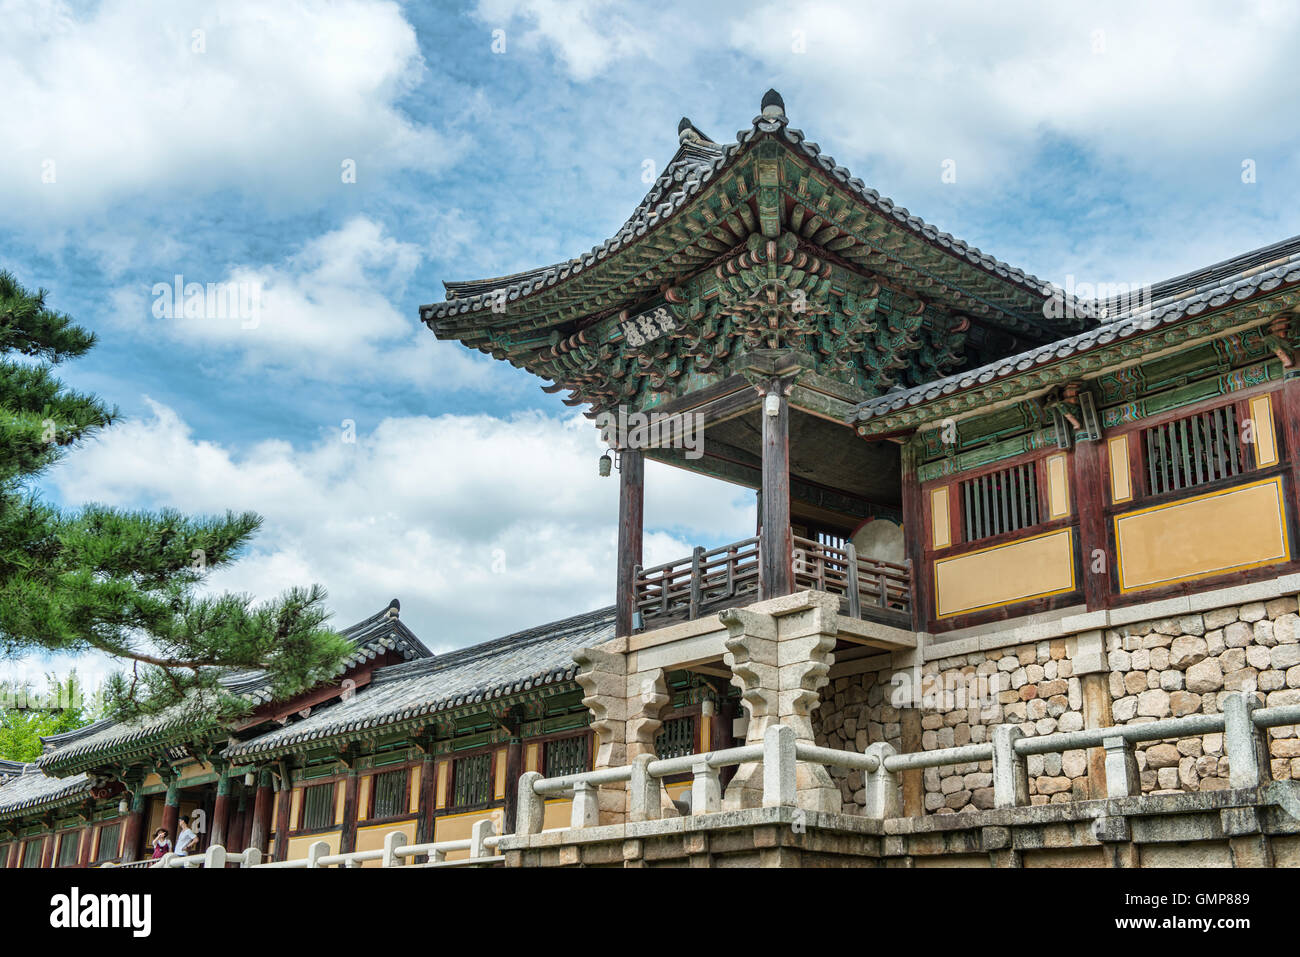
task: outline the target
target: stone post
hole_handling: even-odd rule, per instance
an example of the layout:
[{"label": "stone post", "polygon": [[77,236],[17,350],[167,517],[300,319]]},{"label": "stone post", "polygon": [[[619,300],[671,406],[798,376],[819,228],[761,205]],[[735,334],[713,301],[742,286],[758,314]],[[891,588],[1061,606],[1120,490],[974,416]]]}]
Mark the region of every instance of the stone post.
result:
[{"label": "stone post", "polygon": [[996,725],[992,730],[994,805],[997,809],[1027,805],[1029,801],[1027,763],[1024,757],[1016,753],[1014,747],[1015,741],[1024,736],[1021,729],[1014,725]]},{"label": "stone post", "polygon": [[879,762],[877,770],[865,773],[865,788],[866,794],[864,815],[869,818],[882,819],[902,816],[902,803],[900,796],[899,776],[888,771],[885,767],[885,760],[897,752],[888,742],[874,742],[865,749],[865,755],[876,757]]},{"label": "stone post", "polygon": [[[1092,631],[1079,634],[1067,643],[1072,665],[1072,674],[1079,679],[1083,703],[1084,726],[1087,730],[1113,726],[1112,703],[1109,685],[1109,668],[1102,631]],[[1090,798],[1099,799],[1108,794],[1107,770],[1108,766],[1107,752],[1102,748],[1090,748],[1088,754],[1087,790]]]},{"label": "stone post", "polygon": [[1250,714],[1260,706],[1253,694],[1240,693],[1227,696],[1222,704],[1225,721],[1224,748],[1229,765],[1229,783],[1232,788],[1251,788],[1268,784],[1271,780],[1271,772],[1265,738],[1253,724]]},{"label": "stone post", "polygon": [[659,779],[650,776],[646,767],[656,758],[649,754],[641,754],[631,761],[631,778],[629,784],[629,821],[660,820],[662,805],[662,789]]},{"label": "stone post", "polygon": [[1119,798],[1140,795],[1141,791],[1140,778],[1132,743],[1121,736],[1106,737],[1103,742],[1104,756],[1104,779],[1107,798]]},{"label": "stone post", "polygon": [[599,822],[598,788],[585,782],[580,781],[574,784],[571,811],[570,827],[576,829],[596,826]]},{"label": "stone post", "polygon": [[390,867],[403,866],[405,858],[396,854],[397,849],[404,846],[408,843],[405,833],[398,831],[390,831],[385,837],[381,867]]},{"label": "stone post", "polygon": [[717,812],[721,805],[721,793],[717,768],[710,767],[706,761],[700,760],[693,767],[693,778],[691,792],[691,813],[694,815]]},{"label": "stone post", "polygon": [[797,763],[794,730],[785,725],[769,725],[762,741],[763,750],[762,771],[763,788],[761,800],[762,807],[779,807],[794,806],[797,802],[797,786],[796,773]]},{"label": "stone post", "polygon": [[[627,662],[624,654],[585,647],[574,653],[572,658],[581,666],[575,679],[584,692],[582,702],[591,714],[590,727],[597,736],[594,769],[624,766],[632,756],[627,746],[629,717]],[[607,823],[621,823],[626,819],[627,795],[621,789],[608,788],[596,798]]]},{"label": "stone post", "polygon": [[537,771],[526,771],[519,777],[516,825],[516,834],[523,835],[537,834],[543,830],[544,814],[544,801],[533,789],[534,783],[544,777]]},{"label": "stone post", "polygon": [[[811,713],[820,703],[819,689],[827,683],[838,629],[838,597],[810,591],[766,604],[771,611],[728,609],[718,616],[729,632],[724,657],[748,711],[747,746],[762,743],[769,728],[779,724],[790,729],[795,740],[815,744]],[[797,765],[798,807],[835,813],[841,811],[841,793],[825,768],[820,765],[804,763]],[[727,787],[723,806],[731,809],[763,806],[763,770],[752,765],[742,765]]]}]

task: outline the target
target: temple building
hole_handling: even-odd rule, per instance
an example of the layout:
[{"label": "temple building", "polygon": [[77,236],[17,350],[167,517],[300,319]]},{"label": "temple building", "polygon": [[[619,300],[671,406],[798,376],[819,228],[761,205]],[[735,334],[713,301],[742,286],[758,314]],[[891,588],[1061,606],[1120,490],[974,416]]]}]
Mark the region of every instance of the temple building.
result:
[{"label": "temple building", "polygon": [[[770,90],[749,127],[722,144],[682,119],[676,153],[624,225],[606,242],[566,262],[500,278],[446,284],[446,300],[420,308],[431,332],[527,370],[591,419],[611,449],[600,467],[620,482],[617,565],[610,572],[612,606],[435,657],[390,609],[347,630],[358,655],[339,680],[292,702],[265,701],[256,674],[229,680],[258,707],[235,728],[97,725],[51,739],[32,768],[0,766],[0,859],[12,867],[132,861],[145,852],[149,832],[196,808],[211,822],[203,841],[295,861],[321,841],[337,856],[380,848],[394,830],[414,845],[461,840],[490,820],[506,866],[686,864],[1300,865],[1300,638],[1296,452],[1300,447],[1300,236],[1146,288],[1104,287],[1082,299],[946,235],[866,186],[789,125],[782,97]],[[756,534],[652,567],[642,562],[645,459],[755,490]]]}]

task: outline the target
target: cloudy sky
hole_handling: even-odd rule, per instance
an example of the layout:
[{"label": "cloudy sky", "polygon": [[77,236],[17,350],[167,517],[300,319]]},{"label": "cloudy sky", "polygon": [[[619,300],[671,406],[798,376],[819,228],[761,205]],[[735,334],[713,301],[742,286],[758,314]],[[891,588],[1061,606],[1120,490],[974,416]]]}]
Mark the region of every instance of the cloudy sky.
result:
[{"label": "cloudy sky", "polygon": [[[68,383],[116,402],[126,419],[50,473],[44,490],[56,502],[261,512],[267,525],[247,557],[213,584],[268,597],[293,584],[324,583],[341,626],[401,599],[404,618],[435,651],[455,648],[611,601],[617,482],[596,477],[596,432],[524,373],[433,336],[418,321],[418,305],[443,299],[441,281],[501,275],[573,257],[612,235],[646,190],[643,174],[671,158],[682,114],[720,142],[750,123],[768,86],[782,91],[792,123],[869,184],[942,229],[1053,282],[1155,282],[1300,232],[1294,57],[1300,38],[1300,7],[1290,3],[1043,3],[705,2],[645,4],[580,0],[485,0],[475,5],[362,1],[257,3],[234,0],[105,0],[95,4],[0,0],[0,263],[100,335],[100,347],[62,372]],[[647,480],[648,563],[752,533],[753,493],[651,465]],[[261,292],[255,314],[203,318],[167,313],[153,289],[176,278]],[[31,660],[4,667],[30,676],[68,663]]]}]

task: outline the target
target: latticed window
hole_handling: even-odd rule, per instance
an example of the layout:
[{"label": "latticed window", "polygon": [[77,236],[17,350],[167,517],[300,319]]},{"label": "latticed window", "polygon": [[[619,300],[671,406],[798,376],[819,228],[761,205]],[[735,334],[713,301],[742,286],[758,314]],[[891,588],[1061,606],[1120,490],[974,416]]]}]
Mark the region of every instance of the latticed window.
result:
[{"label": "latticed window", "polygon": [[372,818],[386,818],[406,814],[409,808],[408,783],[408,772],[406,768],[374,775],[373,782]]},{"label": "latticed window", "polygon": [[548,778],[580,773],[588,770],[588,737],[585,733],[548,742],[545,747],[545,769],[544,776]]},{"label": "latticed window", "polygon": [[453,806],[458,807],[471,806],[489,802],[492,796],[491,779],[491,753],[485,753],[457,759],[453,764]]},{"label": "latticed window", "polygon": [[80,831],[67,831],[60,836],[56,866],[62,867],[75,865],[78,861],[80,842]]},{"label": "latticed window", "polygon": [[307,787],[304,791],[303,802],[302,829],[309,830],[331,827],[335,822],[335,788],[333,783]]},{"label": "latticed window", "polygon": [[118,855],[118,848],[120,836],[120,822],[105,825],[100,828],[99,832],[97,853],[95,859],[95,863],[101,863],[115,859]]},{"label": "latticed window", "polygon": [[27,841],[24,847],[22,865],[23,868],[39,868],[41,863],[43,846],[43,840],[39,838]]},{"label": "latticed window", "polygon": [[1033,526],[1039,523],[1039,509],[1037,485],[1036,463],[1029,462],[960,482],[960,490],[964,521],[965,541],[973,541]]},{"label": "latticed window", "polygon": [[684,756],[695,753],[695,721],[693,715],[666,720],[656,738],[656,751],[660,759]]},{"label": "latticed window", "polygon": [[1145,429],[1142,434],[1145,454],[1149,491],[1155,494],[1193,487],[1239,474],[1244,469],[1235,407],[1229,405]]}]

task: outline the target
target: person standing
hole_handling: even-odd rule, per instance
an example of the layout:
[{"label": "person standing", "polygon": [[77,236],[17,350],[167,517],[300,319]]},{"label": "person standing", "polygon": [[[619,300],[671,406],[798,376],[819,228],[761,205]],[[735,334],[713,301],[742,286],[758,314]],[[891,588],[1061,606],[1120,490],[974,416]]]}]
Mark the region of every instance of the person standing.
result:
[{"label": "person standing", "polygon": [[188,850],[194,843],[197,839],[197,835],[190,827],[188,817],[181,817],[179,824],[180,828],[176,842],[175,853],[179,856],[188,856]]},{"label": "person standing", "polygon": [[158,859],[162,857],[171,850],[172,844],[165,829],[160,828],[154,833],[152,844],[152,859]]}]

